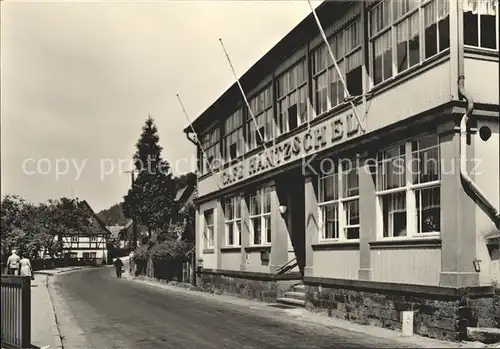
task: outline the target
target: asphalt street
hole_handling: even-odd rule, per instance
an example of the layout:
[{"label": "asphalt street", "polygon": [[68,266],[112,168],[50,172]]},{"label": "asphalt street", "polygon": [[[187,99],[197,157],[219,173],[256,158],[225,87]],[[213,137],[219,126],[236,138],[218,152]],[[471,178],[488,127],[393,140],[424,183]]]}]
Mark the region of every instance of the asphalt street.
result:
[{"label": "asphalt street", "polygon": [[[312,324],[295,319],[284,311],[271,306],[263,305],[257,309],[240,304],[231,304],[218,300],[217,296],[211,297],[200,297],[198,292],[171,291],[125,279],[117,279],[113,274],[113,268],[99,268],[75,272],[57,277],[53,285],[55,292],[65,303],[65,314],[58,314],[59,320],[63,325],[62,333],[65,338],[65,348],[90,347],[102,349],[109,348],[135,349],[140,348],[308,348],[335,348],[402,347],[400,343],[373,338],[366,335],[324,325]],[[71,343],[72,334],[64,332],[70,331],[69,318],[76,323],[80,337],[85,337],[85,344]]]}]

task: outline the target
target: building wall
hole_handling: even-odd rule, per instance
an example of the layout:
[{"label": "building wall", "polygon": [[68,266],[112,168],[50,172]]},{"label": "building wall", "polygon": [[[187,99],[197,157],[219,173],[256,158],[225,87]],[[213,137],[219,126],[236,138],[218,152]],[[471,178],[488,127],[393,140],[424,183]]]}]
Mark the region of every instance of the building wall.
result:
[{"label": "building wall", "polygon": [[500,94],[498,81],[499,71],[499,64],[498,53],[485,54],[471,53],[466,51],[464,63],[465,81],[465,86],[468,93],[470,93],[475,102],[480,103],[494,104],[499,105],[499,96]]},{"label": "building wall", "polygon": [[[475,169],[469,172],[474,181],[480,189],[496,208],[500,210],[500,166],[499,162],[500,156],[500,146],[499,125],[498,121],[488,119],[478,121],[477,127],[478,131],[473,137],[475,152]],[[480,273],[480,284],[485,285],[490,285],[493,281],[500,282],[500,264],[499,255],[500,243],[490,243],[488,247],[489,238],[500,235],[500,231],[495,226],[491,220],[485,213],[481,207],[477,205],[475,211],[476,233],[476,258],[481,261],[480,265],[481,269]],[[481,139],[479,131],[484,127],[491,129],[491,137],[485,141]]]}]

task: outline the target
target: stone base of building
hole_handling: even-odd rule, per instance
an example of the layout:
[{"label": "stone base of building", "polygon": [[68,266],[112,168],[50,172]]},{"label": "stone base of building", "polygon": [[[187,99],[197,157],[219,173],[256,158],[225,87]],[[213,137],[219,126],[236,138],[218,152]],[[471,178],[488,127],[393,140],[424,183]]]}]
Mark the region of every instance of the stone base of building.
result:
[{"label": "stone base of building", "polygon": [[467,327],[489,327],[500,328],[500,290],[492,287],[460,288],[431,287],[416,285],[407,285],[351,280],[320,280],[306,277],[306,308],[315,312],[322,312],[330,316],[345,319],[359,324],[370,325],[396,330],[401,330],[402,326],[401,315],[403,311],[414,311],[414,333],[419,335],[441,340],[458,341],[467,340]]},{"label": "stone base of building", "polygon": [[265,302],[275,302],[279,298],[295,284],[301,281],[301,275],[298,273],[292,273],[284,275],[278,275],[237,271],[219,270],[210,270],[204,269],[197,277],[197,286],[199,290],[212,293],[229,295],[249,299],[257,300]]}]

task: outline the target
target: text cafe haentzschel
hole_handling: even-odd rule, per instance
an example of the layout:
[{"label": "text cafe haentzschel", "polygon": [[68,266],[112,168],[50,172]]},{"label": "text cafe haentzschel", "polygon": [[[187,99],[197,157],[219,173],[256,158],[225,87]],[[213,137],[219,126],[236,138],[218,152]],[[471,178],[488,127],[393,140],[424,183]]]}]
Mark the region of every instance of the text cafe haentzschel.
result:
[{"label": "text cafe haentzschel", "polygon": [[358,132],[358,125],[357,121],[352,114],[339,116],[315,126],[280,143],[236,164],[222,172],[221,182],[223,186],[226,186],[255,175],[270,168],[274,168],[280,166],[307,155],[315,153],[342,141],[344,138],[351,137]]}]

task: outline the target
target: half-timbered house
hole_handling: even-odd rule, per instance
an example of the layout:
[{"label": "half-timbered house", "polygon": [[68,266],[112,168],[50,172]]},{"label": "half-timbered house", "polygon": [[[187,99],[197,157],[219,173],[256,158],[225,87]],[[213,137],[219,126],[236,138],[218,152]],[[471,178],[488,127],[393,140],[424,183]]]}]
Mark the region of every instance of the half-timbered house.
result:
[{"label": "half-timbered house", "polygon": [[82,209],[88,212],[88,220],[89,228],[85,234],[69,231],[65,234],[62,235],[62,249],[63,255],[75,259],[87,261],[91,264],[100,265],[103,259],[107,259],[107,241],[111,233],[110,232],[102,221],[92,209],[88,203],[84,200],[78,203]]}]

